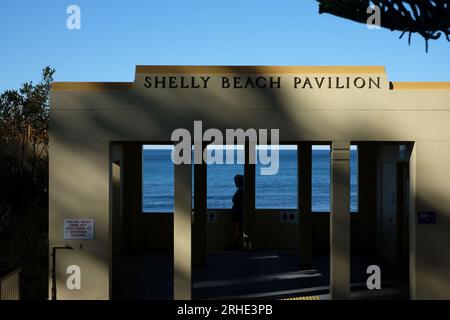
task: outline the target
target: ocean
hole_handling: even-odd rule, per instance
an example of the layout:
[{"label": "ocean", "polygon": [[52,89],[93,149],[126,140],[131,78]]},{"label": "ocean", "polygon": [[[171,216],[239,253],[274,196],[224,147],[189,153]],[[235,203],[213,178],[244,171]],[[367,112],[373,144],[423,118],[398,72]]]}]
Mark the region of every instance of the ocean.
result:
[{"label": "ocean", "polygon": [[[280,150],[279,172],[275,175],[266,176],[260,175],[261,164],[256,164],[256,209],[293,209],[297,208],[297,150]],[[142,205],[144,213],[161,212],[173,212],[173,171],[173,165],[171,159],[171,150],[165,150],[143,149],[143,201]],[[232,207],[232,197],[236,189],[233,180],[235,174],[244,174],[244,166],[240,164],[210,164],[207,169],[207,208],[212,209],[228,209]],[[330,212],[330,167],[329,150],[312,150],[312,208],[314,212]],[[358,210],[357,179],[357,169],[358,157],[357,150],[351,150],[351,161],[350,165],[351,173],[351,200],[351,209],[354,213]]]}]

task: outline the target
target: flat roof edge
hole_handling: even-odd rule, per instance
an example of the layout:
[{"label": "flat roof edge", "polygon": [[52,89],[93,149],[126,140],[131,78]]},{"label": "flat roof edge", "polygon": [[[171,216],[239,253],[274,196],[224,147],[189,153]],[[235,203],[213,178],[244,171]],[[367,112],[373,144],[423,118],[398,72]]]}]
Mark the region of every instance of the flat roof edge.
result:
[{"label": "flat roof edge", "polygon": [[385,66],[204,66],[182,65],[175,66],[173,65],[156,65],[152,66],[136,65],[136,74],[142,73],[177,74],[201,73],[218,74],[281,74],[285,73],[300,74],[328,73],[329,74],[359,74],[363,73],[370,74],[385,73]]},{"label": "flat roof edge", "polygon": [[390,82],[390,89],[393,90],[450,90],[450,82]]},{"label": "flat roof edge", "polygon": [[95,90],[99,91],[118,90],[128,90],[133,88],[133,82],[53,82],[51,88],[52,91],[80,90]]}]

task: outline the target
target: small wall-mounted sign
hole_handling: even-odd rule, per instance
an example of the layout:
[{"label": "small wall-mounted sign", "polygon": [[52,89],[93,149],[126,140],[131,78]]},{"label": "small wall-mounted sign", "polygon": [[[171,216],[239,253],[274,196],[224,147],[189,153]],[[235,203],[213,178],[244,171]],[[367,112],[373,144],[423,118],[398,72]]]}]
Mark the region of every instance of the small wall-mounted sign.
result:
[{"label": "small wall-mounted sign", "polygon": [[436,222],[436,212],[432,211],[419,211],[418,216],[418,223],[421,224],[435,224]]},{"label": "small wall-mounted sign", "polygon": [[64,240],[94,240],[94,219],[64,219]]},{"label": "small wall-mounted sign", "polygon": [[207,214],[207,223],[217,223],[217,212],[215,211],[208,211]]},{"label": "small wall-mounted sign", "polygon": [[280,215],[280,222],[283,223],[296,223],[297,221],[297,213],[293,212],[281,212]]}]

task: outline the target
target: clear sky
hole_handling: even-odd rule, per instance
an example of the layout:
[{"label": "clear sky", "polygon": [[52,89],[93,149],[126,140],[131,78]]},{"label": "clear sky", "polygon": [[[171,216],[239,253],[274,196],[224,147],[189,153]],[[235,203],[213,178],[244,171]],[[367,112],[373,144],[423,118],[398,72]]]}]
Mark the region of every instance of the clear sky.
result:
[{"label": "clear sky", "polygon": [[[11,88],[18,88],[21,82],[30,80],[39,81],[41,69],[48,64],[56,69],[55,81],[133,81],[135,65],[185,64],[192,65],[386,65],[389,81],[450,81],[450,43],[443,39],[431,42],[429,54],[425,53],[424,40],[416,36],[413,40],[412,47],[408,46],[406,38],[399,40],[399,33],[386,30],[369,30],[366,26],[332,16],[318,13],[318,5],[315,0],[266,1],[262,0],[234,0],[220,1],[204,0],[176,1],[132,0],[124,1],[82,0],[2,0],[0,6],[0,31],[1,35],[0,66],[0,91]],[[78,5],[81,9],[81,30],[66,29],[67,7],[72,4]]]}]

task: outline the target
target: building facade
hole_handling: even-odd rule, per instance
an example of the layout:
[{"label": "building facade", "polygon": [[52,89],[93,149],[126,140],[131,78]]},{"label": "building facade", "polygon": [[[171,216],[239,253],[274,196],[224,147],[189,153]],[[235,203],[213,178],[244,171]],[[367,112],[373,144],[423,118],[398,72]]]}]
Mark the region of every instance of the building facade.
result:
[{"label": "building facade", "polygon": [[[191,164],[174,165],[174,214],[142,217],[142,144],[170,144],[173,131],[181,127],[193,131],[194,121],[201,120],[204,128],[216,128],[223,132],[229,128],[279,129],[280,144],[298,145],[299,195],[298,224],[281,225],[277,209],[264,216],[255,215],[254,190],[254,165],[245,163],[246,198],[245,207],[245,227],[254,240],[255,249],[280,248],[298,250],[299,266],[309,264],[316,249],[329,250],[330,264],[330,294],[333,299],[350,298],[350,256],[354,252],[377,251],[391,260],[407,259],[409,279],[409,298],[414,299],[450,299],[450,166],[450,83],[419,83],[389,82],[384,67],[158,66],[136,66],[135,82],[121,83],[55,82],[52,87],[50,114],[49,247],[69,245],[73,250],[58,250],[55,277],[58,299],[111,299],[114,283],[113,255],[126,251],[167,249],[173,251],[173,298],[191,300],[195,265],[205,263],[208,250],[221,249],[225,246],[221,231],[227,224],[206,224],[206,165],[199,165],[193,174]],[[331,146],[330,215],[311,215],[311,144],[327,144]],[[350,174],[349,161],[351,144],[357,145],[359,153],[359,216],[350,215]],[[81,276],[80,283],[71,283],[69,266],[78,266]],[[270,228],[276,236],[268,238],[263,235]],[[192,179],[194,179],[194,206],[192,210]],[[317,238],[319,232],[330,236]]]}]

